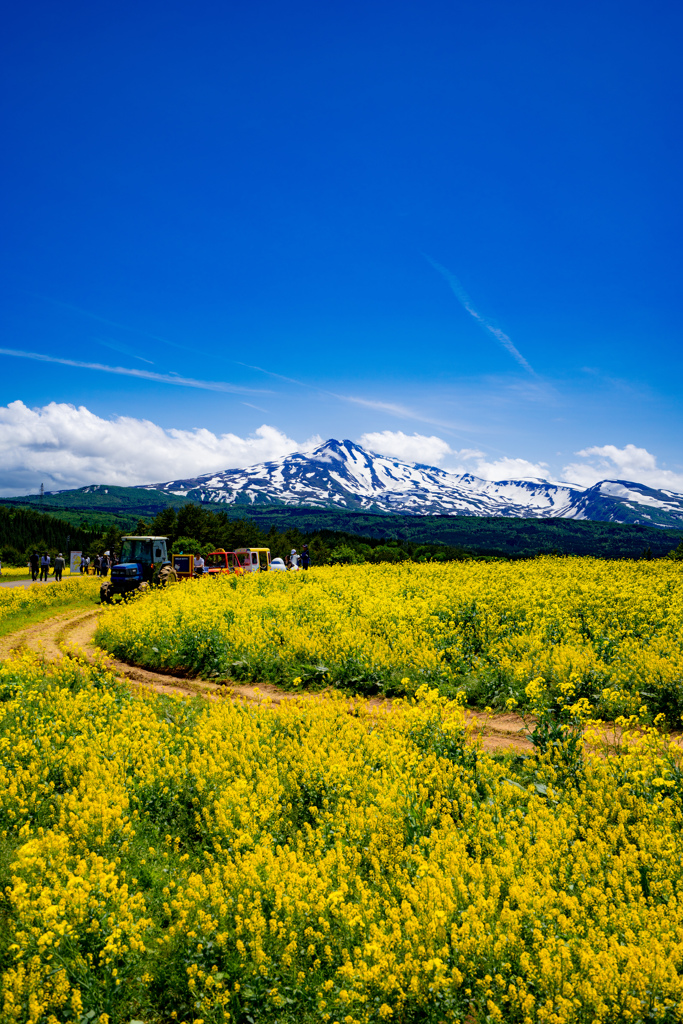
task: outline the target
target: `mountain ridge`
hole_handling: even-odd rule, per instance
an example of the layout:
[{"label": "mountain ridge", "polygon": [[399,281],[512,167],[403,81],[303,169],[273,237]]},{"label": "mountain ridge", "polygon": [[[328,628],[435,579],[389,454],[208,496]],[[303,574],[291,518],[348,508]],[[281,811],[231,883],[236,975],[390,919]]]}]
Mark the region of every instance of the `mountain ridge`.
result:
[{"label": "mountain ridge", "polygon": [[457,474],[423,463],[413,463],[373,453],[349,440],[330,439],[310,452],[299,452],[243,469],[233,469],[154,484],[127,487],[99,484],[0,500],[0,504],[89,512],[100,508],[103,514],[153,516],[162,507],[173,506],[178,510],[188,502],[223,507],[226,512],[249,514],[250,510],[287,509],[331,510],[407,516],[465,516],[543,519],[574,519],[673,528],[683,527],[683,494],[622,479],[603,480],[586,488],[569,482],[553,482],[537,478],[489,481],[469,473]]},{"label": "mountain ridge", "polygon": [[536,479],[489,481],[470,474],[454,474],[440,468],[372,453],[352,441],[329,439],[309,453],[295,453],[249,467],[137,487],[203,503],[263,507],[268,505],[415,515],[475,515],[526,518],[572,518],[671,527],[683,525],[683,495],[626,480],[604,480],[585,488],[574,484]]}]

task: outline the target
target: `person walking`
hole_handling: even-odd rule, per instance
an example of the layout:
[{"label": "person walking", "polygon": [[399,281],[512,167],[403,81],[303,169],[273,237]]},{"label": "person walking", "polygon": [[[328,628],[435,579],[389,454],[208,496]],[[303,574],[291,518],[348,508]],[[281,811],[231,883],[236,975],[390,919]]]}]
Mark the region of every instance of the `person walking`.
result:
[{"label": "person walking", "polygon": [[32,581],[35,582],[38,576],[40,565],[40,560],[37,552],[34,551],[31,555],[29,559],[29,565],[31,572]]},{"label": "person walking", "polygon": [[40,563],[40,581],[44,581],[47,582],[48,578],[49,571],[50,565],[50,557],[46,552],[41,556]]},{"label": "person walking", "polygon": [[293,570],[299,570],[299,556],[296,551],[296,549],[292,549],[290,553],[290,559]]},{"label": "person walking", "polygon": [[302,550],[300,558],[301,566],[304,570],[308,570],[311,562],[308,544],[304,544]]},{"label": "person walking", "polygon": [[85,572],[86,567],[86,563],[85,556],[81,554],[80,567],[80,573],[82,576]]},{"label": "person walking", "polygon": [[106,552],[105,554],[101,556],[100,563],[100,575],[106,578],[108,574],[109,568],[109,558]]},{"label": "person walking", "polygon": [[94,572],[95,576],[100,576],[101,572],[101,557],[96,554],[93,560]]},{"label": "person walking", "polygon": [[54,571],[55,581],[60,582],[62,581],[62,574],[66,564],[65,559],[61,551],[57,556],[54,563]]}]

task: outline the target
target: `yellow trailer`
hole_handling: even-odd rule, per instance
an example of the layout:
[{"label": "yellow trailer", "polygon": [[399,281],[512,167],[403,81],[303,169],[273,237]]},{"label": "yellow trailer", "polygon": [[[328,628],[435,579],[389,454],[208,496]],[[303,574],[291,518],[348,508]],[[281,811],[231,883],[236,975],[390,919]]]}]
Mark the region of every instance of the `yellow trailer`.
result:
[{"label": "yellow trailer", "polygon": [[244,573],[257,572],[270,570],[271,557],[269,548],[237,548],[234,553],[239,557]]}]

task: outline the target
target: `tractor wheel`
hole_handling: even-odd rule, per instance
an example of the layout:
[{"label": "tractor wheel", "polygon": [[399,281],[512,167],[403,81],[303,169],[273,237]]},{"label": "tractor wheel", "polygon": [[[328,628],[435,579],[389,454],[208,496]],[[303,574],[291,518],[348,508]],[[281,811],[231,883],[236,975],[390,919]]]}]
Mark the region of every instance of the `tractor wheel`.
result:
[{"label": "tractor wheel", "polygon": [[157,586],[164,587],[170,584],[178,583],[178,576],[177,572],[172,565],[167,564],[161,567],[156,577]]}]

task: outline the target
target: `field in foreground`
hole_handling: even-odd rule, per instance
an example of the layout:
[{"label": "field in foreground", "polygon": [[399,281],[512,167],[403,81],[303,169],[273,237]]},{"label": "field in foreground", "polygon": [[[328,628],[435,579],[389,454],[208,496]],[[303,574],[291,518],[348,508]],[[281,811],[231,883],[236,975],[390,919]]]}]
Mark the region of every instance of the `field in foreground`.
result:
[{"label": "field in foreground", "polygon": [[683,706],[683,571],[676,561],[610,561],[582,558],[545,557],[524,562],[376,565],[324,568],[301,572],[212,579],[186,583],[103,614],[97,639],[117,657],[153,668],[185,669],[207,676],[222,676],[304,687],[330,686],[360,694],[409,694],[425,682],[451,698],[462,692],[471,704],[501,706],[510,700],[522,708],[548,706],[560,714],[582,701],[584,710],[610,720],[621,714],[663,714],[671,726],[679,727]]},{"label": "field in foreground", "polygon": [[61,611],[95,604],[99,597],[100,580],[95,577],[78,577],[65,578],[63,582],[36,583],[26,587],[0,588],[0,637],[29,624],[49,617]]},{"label": "field in foreground", "polygon": [[416,701],[397,703],[389,714],[341,697],[282,703],[277,707],[135,695],[101,667],[70,659],[45,665],[25,654],[0,666],[0,748],[2,1021],[31,1022],[189,1022],[253,1024],[327,1022],[576,1022],[612,1024],[679,1020],[683,989],[683,908],[681,904],[683,783],[676,752],[654,733],[624,739],[625,752],[607,759],[556,748],[553,754],[516,760],[491,758],[466,745],[461,709],[424,688]]}]

